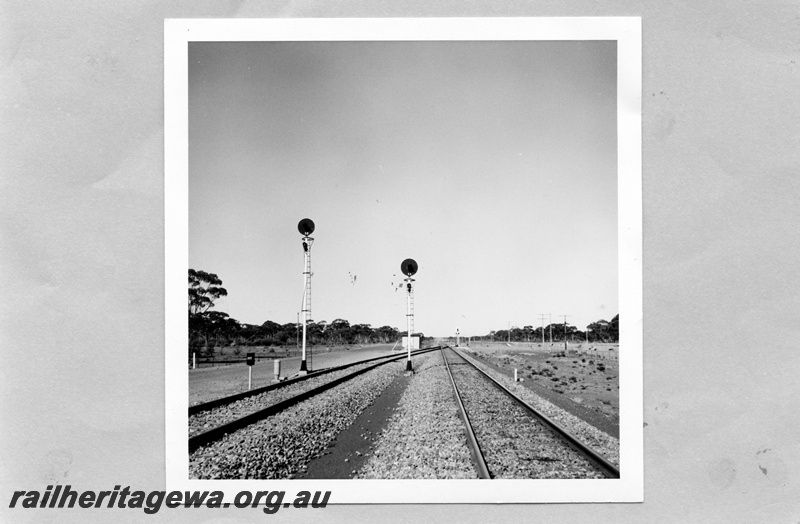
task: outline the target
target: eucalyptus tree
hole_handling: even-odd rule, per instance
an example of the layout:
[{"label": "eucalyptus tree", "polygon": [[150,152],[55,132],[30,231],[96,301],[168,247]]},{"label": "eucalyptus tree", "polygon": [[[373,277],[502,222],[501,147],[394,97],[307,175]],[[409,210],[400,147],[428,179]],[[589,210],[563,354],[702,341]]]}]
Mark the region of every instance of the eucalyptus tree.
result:
[{"label": "eucalyptus tree", "polygon": [[221,279],[215,274],[196,270],[188,269],[188,305],[189,327],[189,352],[201,345],[203,351],[207,353],[212,336],[217,344],[235,333],[237,325],[236,321],[229,318],[227,314],[220,312],[209,312],[215,301],[221,297],[227,296],[227,291],[222,285]]},{"label": "eucalyptus tree", "polygon": [[189,294],[188,303],[190,316],[204,313],[215,304],[213,302],[221,297],[227,296],[227,290],[222,287],[222,281],[216,274],[189,269],[188,274]]}]

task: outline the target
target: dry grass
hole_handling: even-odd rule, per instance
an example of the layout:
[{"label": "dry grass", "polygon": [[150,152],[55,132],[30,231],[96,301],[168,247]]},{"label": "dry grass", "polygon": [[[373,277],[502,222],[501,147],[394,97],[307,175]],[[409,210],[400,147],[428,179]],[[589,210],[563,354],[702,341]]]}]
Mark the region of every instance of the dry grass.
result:
[{"label": "dry grass", "polygon": [[563,343],[554,343],[552,352],[548,342],[543,346],[539,343],[507,343],[472,343],[469,349],[476,351],[494,365],[512,372],[517,369],[519,378],[536,383],[568,398],[577,403],[602,414],[615,423],[619,423],[619,377],[618,344],[570,344],[565,354]]}]

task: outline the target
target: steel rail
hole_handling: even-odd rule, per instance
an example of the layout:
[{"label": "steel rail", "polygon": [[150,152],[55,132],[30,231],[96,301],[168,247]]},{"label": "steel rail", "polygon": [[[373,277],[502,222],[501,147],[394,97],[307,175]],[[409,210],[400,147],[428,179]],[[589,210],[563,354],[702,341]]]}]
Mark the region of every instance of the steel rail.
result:
[{"label": "steel rail", "polygon": [[[228,434],[278,413],[302,401],[312,397],[360,375],[385,364],[407,358],[407,354],[393,357],[356,371],[285,400],[198,434],[189,438],[189,449],[190,453],[203,446],[220,439]],[[415,354],[433,351],[441,348],[437,347],[428,348]]]},{"label": "steel rail", "polygon": [[576,451],[582,455],[595,465],[606,475],[611,478],[620,478],[620,470],[598,453],[582,442],[568,431],[543,413],[520,398],[464,356],[458,351],[453,348],[446,346],[484,376],[498,388],[515,401],[548,427],[555,434]]},{"label": "steel rail", "polygon": [[[222,406],[257,395],[329,373],[341,370],[350,367],[382,359],[399,358],[399,355],[386,355],[364,360],[311,372],[306,375],[293,378],[251,390],[191,406],[188,407],[188,415],[190,416]],[[426,348],[412,351],[412,356],[439,349],[438,346],[433,348]],[[407,352],[400,356],[407,356]]]},{"label": "steel rail", "polygon": [[467,440],[467,444],[474,463],[476,467],[479,478],[484,479],[491,479],[491,475],[473,429],[456,384],[445,353],[445,348],[441,347],[441,352],[453,389],[455,399],[458,405],[461,418],[465,425]]}]

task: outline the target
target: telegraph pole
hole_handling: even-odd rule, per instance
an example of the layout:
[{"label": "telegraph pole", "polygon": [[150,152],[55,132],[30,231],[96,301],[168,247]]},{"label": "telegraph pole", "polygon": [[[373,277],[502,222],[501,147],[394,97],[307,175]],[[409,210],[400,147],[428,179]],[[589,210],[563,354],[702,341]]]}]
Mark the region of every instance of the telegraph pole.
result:
[{"label": "telegraph pole", "polygon": [[565,354],[567,350],[567,317],[572,315],[562,315],[564,318],[564,334]]},{"label": "telegraph pole", "polygon": [[304,289],[302,307],[303,316],[302,333],[302,350],[300,370],[300,375],[308,374],[306,359],[307,325],[311,317],[311,249],[314,239],[309,236],[315,230],[315,225],[311,219],[305,218],[299,222],[298,227],[299,232],[303,235],[302,242],[304,253]]},{"label": "telegraph pole", "polygon": [[545,341],[545,331],[544,320],[546,316],[545,314],[540,314],[542,325],[542,333],[541,331],[542,337],[542,347],[544,347]]}]

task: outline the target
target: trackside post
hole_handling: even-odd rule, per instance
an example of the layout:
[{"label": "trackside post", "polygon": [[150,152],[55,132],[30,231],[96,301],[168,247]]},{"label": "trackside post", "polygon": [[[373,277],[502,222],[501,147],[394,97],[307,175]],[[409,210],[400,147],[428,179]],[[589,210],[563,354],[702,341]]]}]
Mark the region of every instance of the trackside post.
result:
[{"label": "trackside post", "polygon": [[248,391],[252,389],[252,367],[255,362],[255,352],[248,352],[246,355],[246,362],[248,366]]}]

